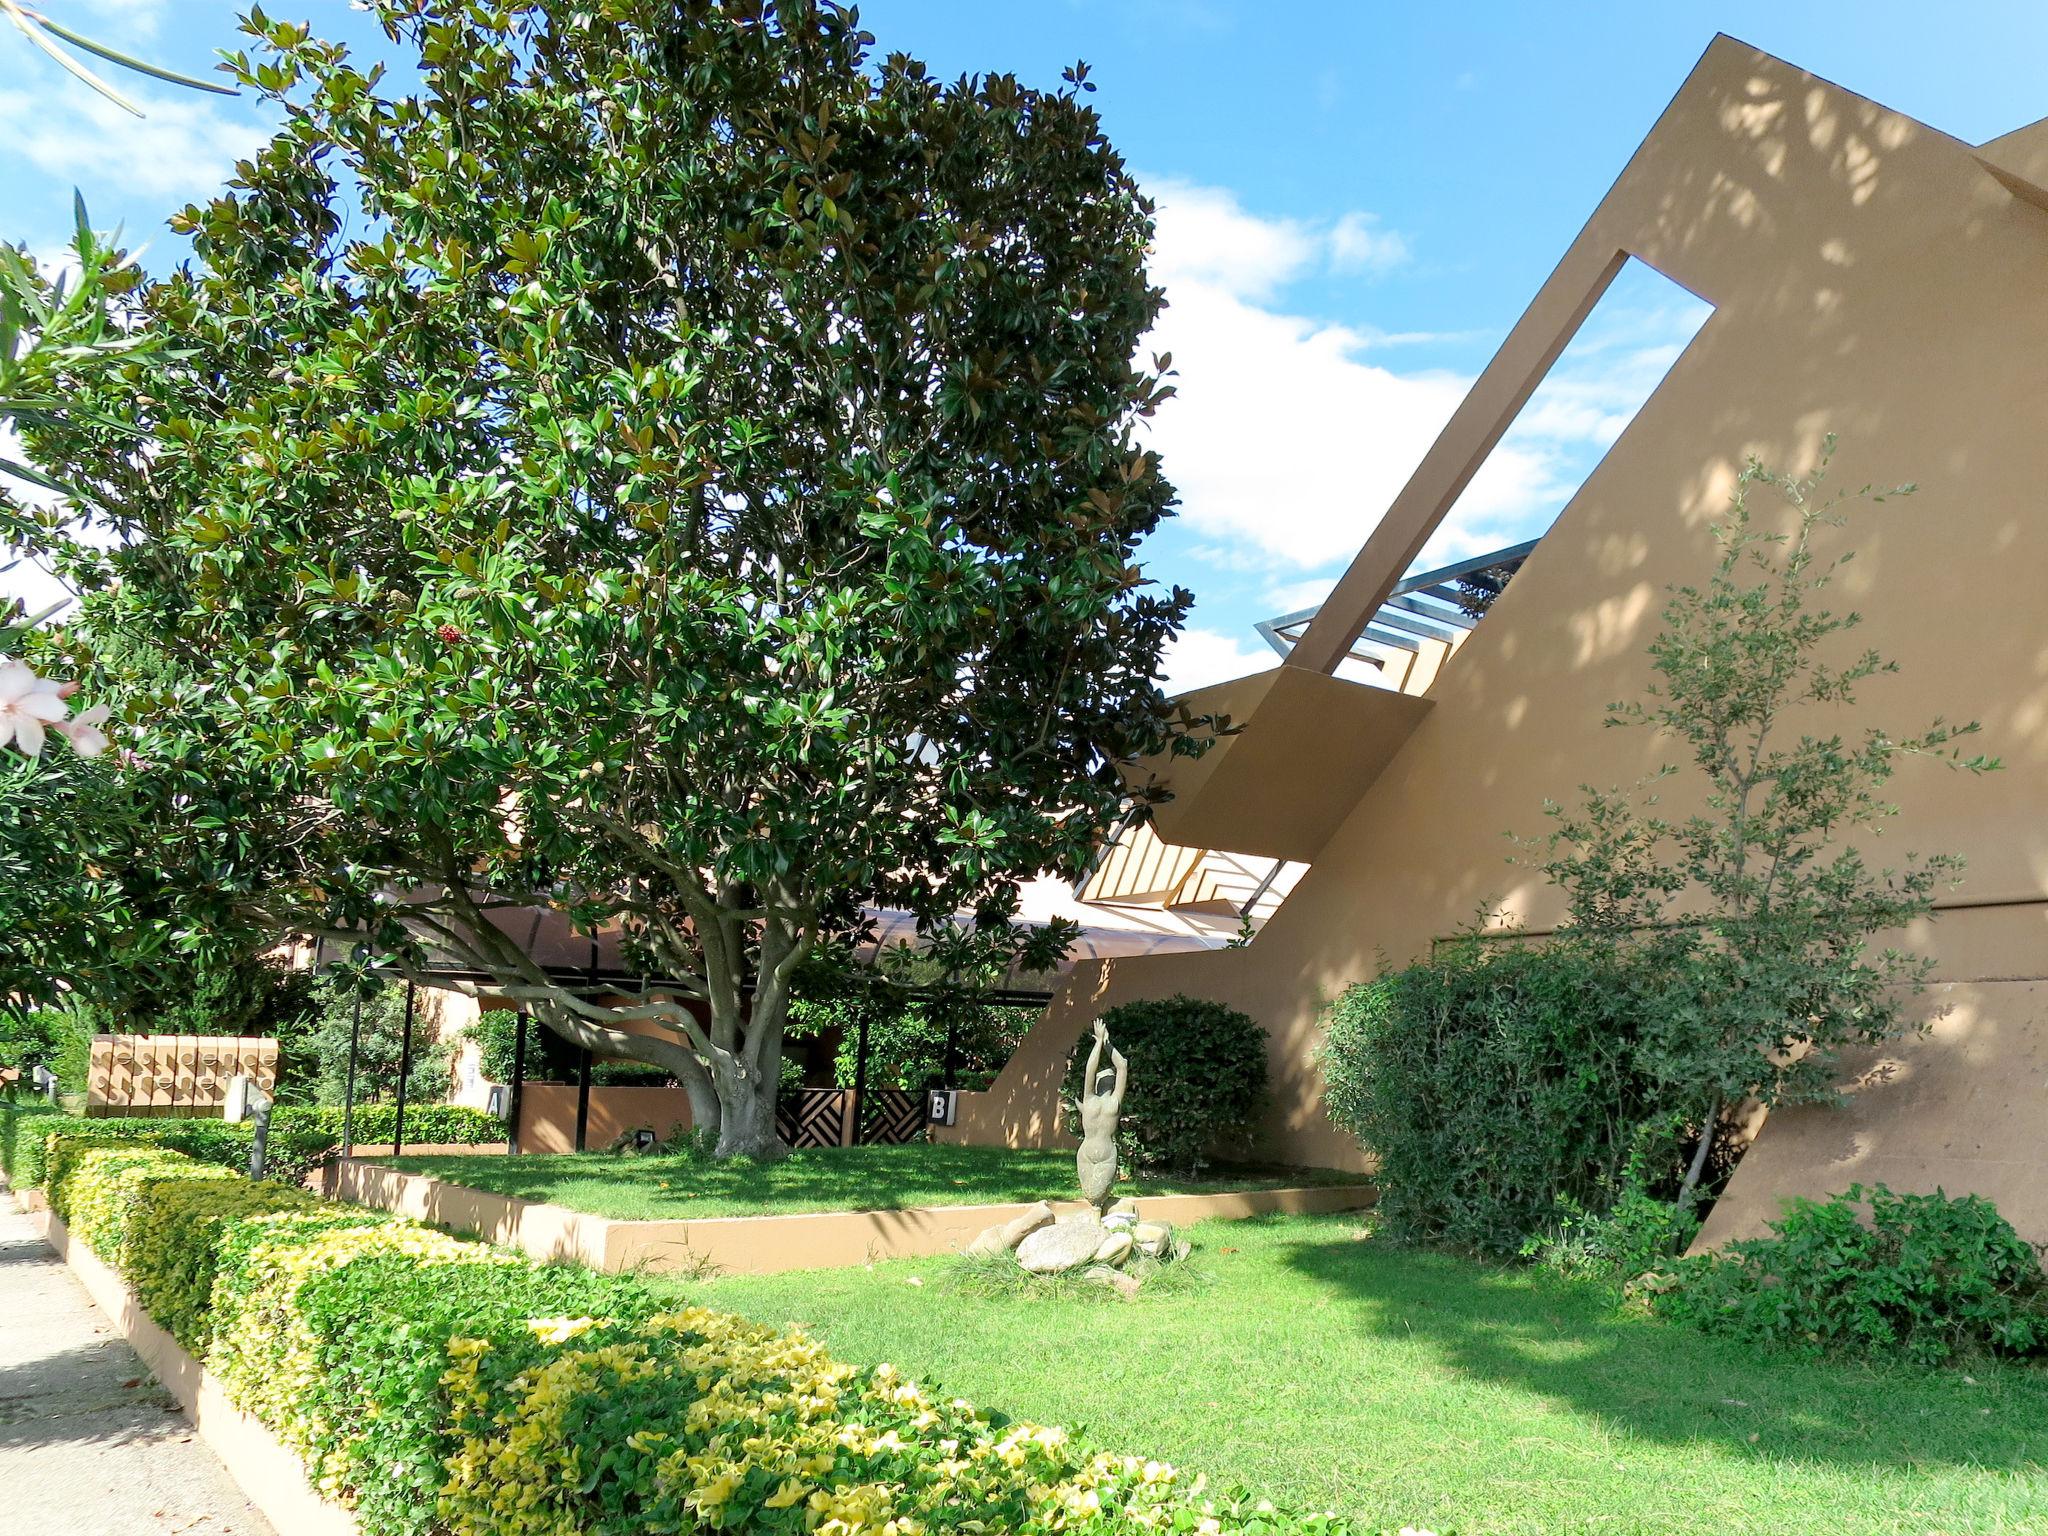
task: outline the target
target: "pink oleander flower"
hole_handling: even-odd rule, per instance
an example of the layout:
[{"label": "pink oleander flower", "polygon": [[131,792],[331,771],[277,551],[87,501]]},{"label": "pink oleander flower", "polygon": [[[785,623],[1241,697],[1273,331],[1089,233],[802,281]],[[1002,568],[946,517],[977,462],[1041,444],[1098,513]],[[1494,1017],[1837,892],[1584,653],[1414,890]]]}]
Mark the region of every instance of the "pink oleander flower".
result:
[{"label": "pink oleander flower", "polygon": [[65,686],[39,676],[27,664],[12,658],[0,659],[0,748],[11,744],[30,756],[40,755],[46,740],[46,728],[64,719],[68,711]]}]

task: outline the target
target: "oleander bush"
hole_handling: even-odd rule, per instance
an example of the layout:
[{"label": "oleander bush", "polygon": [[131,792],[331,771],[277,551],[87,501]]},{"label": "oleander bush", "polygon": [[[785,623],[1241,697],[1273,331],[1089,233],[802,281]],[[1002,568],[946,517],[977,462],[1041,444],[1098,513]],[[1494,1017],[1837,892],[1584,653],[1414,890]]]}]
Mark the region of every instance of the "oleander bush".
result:
[{"label": "oleander bush", "polygon": [[947,1532],[1129,1536],[1152,1531],[1228,1536],[1345,1536],[1351,1527],[1329,1515],[1295,1516],[1240,1498],[1220,1498],[1161,1462],[1086,1452],[1060,1430],[1015,1423],[927,1393],[890,1368],[840,1364],[813,1340],[703,1309],[668,1310],[637,1278],[544,1264],[396,1218],[256,1184],[164,1148],[59,1138],[50,1188],[76,1235],[148,1296],[239,1405],[297,1453],[324,1495],[351,1508],[365,1536],[584,1536],[722,1530],[831,1536],[935,1536]]},{"label": "oleander bush", "polygon": [[1967,1354],[2033,1355],[2048,1352],[2048,1282],[2038,1257],[1988,1199],[1900,1193],[1882,1185],[1856,1186],[1823,1202],[1792,1200],[1767,1237],[1730,1243],[1724,1251],[1682,1260],[1649,1291],[1654,1309],[1668,1318],[1753,1343],[1805,1354],[1867,1355],[1936,1364]]},{"label": "oleander bush", "polygon": [[[94,1141],[133,1141],[164,1147],[224,1168],[246,1170],[254,1135],[251,1125],[220,1120],[143,1117],[82,1118],[64,1115],[49,1123],[44,1106],[0,1104],[0,1169],[17,1188],[43,1184],[50,1137],[81,1137]],[[266,1178],[282,1183],[299,1184],[341,1143],[342,1113],[336,1108],[280,1107],[274,1113],[267,1147]],[[482,1110],[448,1105],[408,1106],[406,1117],[406,1143],[472,1145],[499,1141],[504,1136],[504,1122]],[[394,1105],[367,1105],[356,1109],[354,1131],[357,1146],[369,1150],[391,1139],[396,1125]]]},{"label": "oleander bush", "polygon": [[[1126,1166],[1193,1175],[1214,1153],[1242,1154],[1267,1093],[1267,1035],[1251,1017],[1214,1000],[1177,996],[1126,1003],[1106,1010],[1102,1018],[1114,1048],[1124,1054],[1130,1065],[1128,1085],[1118,1121],[1118,1148]],[[1079,1133],[1078,1103],[1093,1036],[1084,1033],[1071,1054],[1064,1093],[1069,1129]]]}]

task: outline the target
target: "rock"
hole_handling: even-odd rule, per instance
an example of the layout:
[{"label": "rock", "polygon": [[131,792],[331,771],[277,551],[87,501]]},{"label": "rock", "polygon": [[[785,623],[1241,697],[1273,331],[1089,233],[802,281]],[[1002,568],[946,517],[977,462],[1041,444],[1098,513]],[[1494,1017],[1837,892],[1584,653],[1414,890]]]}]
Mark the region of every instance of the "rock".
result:
[{"label": "rock", "polygon": [[1058,1273],[1091,1261],[1107,1236],[1107,1230],[1092,1212],[1059,1219],[1030,1233],[1015,1250],[1020,1266],[1030,1273]]},{"label": "rock", "polygon": [[1095,1265],[1083,1272],[1082,1279],[1113,1288],[1126,1298],[1136,1295],[1140,1288],[1141,1283],[1138,1278],[1105,1265]]},{"label": "rock", "polygon": [[1139,1217],[1138,1205],[1133,1197],[1122,1197],[1109,1208],[1107,1215],[1111,1217],[1128,1217],[1135,1222]]},{"label": "rock", "polygon": [[1110,1229],[1093,1256],[1095,1263],[1113,1266],[1119,1266],[1127,1260],[1133,1250],[1133,1238],[1127,1230]]},{"label": "rock", "polygon": [[968,1244],[964,1252],[970,1256],[986,1256],[1015,1250],[1026,1237],[1054,1222],[1055,1214],[1049,1203],[1041,1202],[1008,1222],[987,1228]]},{"label": "rock", "polygon": [[1136,1225],[1136,1218],[1122,1213],[1112,1212],[1103,1218],[1104,1226],[1112,1230],[1129,1230]]},{"label": "rock", "polygon": [[1157,1258],[1168,1251],[1174,1237],[1170,1224],[1158,1222],[1139,1222],[1132,1229],[1131,1233],[1135,1246],[1141,1254],[1147,1257]]}]

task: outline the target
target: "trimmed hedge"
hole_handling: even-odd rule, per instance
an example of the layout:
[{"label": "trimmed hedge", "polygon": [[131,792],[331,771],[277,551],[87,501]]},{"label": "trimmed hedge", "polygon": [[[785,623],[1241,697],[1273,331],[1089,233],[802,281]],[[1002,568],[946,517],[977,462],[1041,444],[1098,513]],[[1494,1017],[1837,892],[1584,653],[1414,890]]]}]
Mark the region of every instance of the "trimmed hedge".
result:
[{"label": "trimmed hedge", "polygon": [[[50,1110],[41,1106],[0,1104],[0,1169],[16,1187],[34,1187],[44,1183],[49,1140],[53,1135],[99,1141],[137,1141],[178,1151],[198,1161],[240,1171],[246,1169],[253,1138],[252,1126],[215,1119],[176,1119],[155,1117],[61,1118],[56,1125],[38,1123]],[[338,1108],[291,1107],[274,1110],[267,1148],[267,1178],[297,1185],[341,1142],[342,1113]],[[503,1139],[504,1122],[483,1111],[466,1107],[433,1104],[407,1107],[407,1143],[474,1145]],[[358,1106],[354,1129],[357,1146],[373,1149],[379,1141],[388,1143],[395,1128],[395,1105]]]},{"label": "trimmed hedge", "polygon": [[82,1241],[154,1298],[152,1308],[205,1362],[231,1398],[300,1455],[321,1492],[352,1509],[366,1536],[635,1536],[648,1531],[743,1530],[785,1536],[935,1536],[948,1532],[1134,1536],[1140,1532],[1201,1532],[1208,1536],[1344,1536],[1353,1528],[1331,1516],[1286,1516],[1266,1504],[1217,1498],[1162,1463],[1084,1452],[1061,1430],[1013,1423],[928,1394],[886,1365],[865,1370],[836,1362],[814,1341],[699,1308],[668,1312],[638,1279],[544,1264],[395,1218],[254,1185],[161,1148],[91,1144],[63,1137],[52,1168],[52,1198]]}]

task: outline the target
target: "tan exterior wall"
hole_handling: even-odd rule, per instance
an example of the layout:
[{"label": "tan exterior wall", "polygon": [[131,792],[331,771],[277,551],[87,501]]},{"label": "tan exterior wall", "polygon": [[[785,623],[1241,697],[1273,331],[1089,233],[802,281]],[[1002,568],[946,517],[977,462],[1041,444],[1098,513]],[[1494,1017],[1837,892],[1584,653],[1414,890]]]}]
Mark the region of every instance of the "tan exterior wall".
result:
[{"label": "tan exterior wall", "polygon": [[[1903,672],[1868,683],[1859,709],[1810,721],[1828,732],[1976,717],[2005,771],[1981,779],[1909,762],[1892,787],[1904,810],[1878,850],[1955,850],[1970,860],[1961,900],[2042,903],[2048,890],[2048,437],[2048,195],[2023,174],[2048,176],[2048,126],[1978,150],[1726,38],[1712,45],[1372,537],[1292,660],[1328,669],[1414,555],[1625,258],[1631,253],[1714,305],[1714,314],[1488,615],[1439,675],[1383,765],[1375,752],[1273,751],[1300,723],[1282,719],[1263,749],[1256,699],[1244,733],[1217,750],[1281,765],[1233,784],[1227,758],[1212,753],[1188,783],[1201,827],[1169,836],[1226,849],[1233,819],[1263,828],[1295,796],[1326,806],[1330,780],[1359,791],[1285,904],[1247,948],[1080,966],[973,1119],[987,1138],[1028,1142],[1050,1124],[1062,1055],[1105,1005],[1184,990],[1244,1007],[1268,1029],[1275,1094],[1261,1149],[1272,1158],[1355,1168],[1361,1152],[1323,1116],[1315,1065],[1319,1010],[1342,987],[1408,961],[1494,905],[1538,927],[1559,916],[1553,895],[1509,862],[1505,834],[1541,832],[1545,798],[1570,798],[1579,784],[1631,784],[1677,754],[1647,732],[1600,729],[1607,702],[1641,695],[1666,587],[1702,578],[1714,558],[1707,534],[1747,454],[1792,471],[1810,466],[1826,433],[1840,434],[1835,485],[1919,483],[1918,495],[1859,513],[1833,602],[1866,615],[1858,640],[1900,660]],[[1871,1087],[1866,1117],[1899,1121],[1885,1168],[1895,1184],[2007,1189],[2022,1231],[2048,1239],[2048,1180],[2029,1197],[1998,1168],[2039,1162],[2048,1116],[2020,1113],[2037,1067],[2041,1013],[2031,988],[1959,989],[1957,1013],[1913,1052],[1920,1094]],[[1951,915],[1919,937],[1955,983],[2048,975],[2039,905]],[[1996,1080],[2011,1106],[2010,1133],[1943,1140]],[[1765,1126],[1755,1163],[1763,1179],[1777,1128]],[[1855,1166],[1830,1154],[1831,1180]]]},{"label": "tan exterior wall", "polygon": [[[629,1130],[648,1126],[662,1139],[692,1123],[686,1091],[679,1087],[647,1086],[592,1086],[586,1141],[587,1150],[603,1150]],[[578,1091],[575,1084],[527,1083],[520,1090],[519,1145],[523,1153],[574,1152]]]}]

